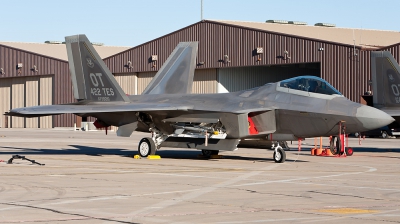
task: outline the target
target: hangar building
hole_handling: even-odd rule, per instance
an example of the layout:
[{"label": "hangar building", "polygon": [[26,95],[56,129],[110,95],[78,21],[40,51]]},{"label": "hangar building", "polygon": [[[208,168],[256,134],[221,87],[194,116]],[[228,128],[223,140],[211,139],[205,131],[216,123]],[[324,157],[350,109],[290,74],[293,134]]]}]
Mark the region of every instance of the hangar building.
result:
[{"label": "hangar building", "polygon": [[[64,127],[73,127],[75,123],[80,121],[80,118],[74,115],[61,115],[36,118],[29,118],[9,117],[2,115],[7,111],[13,108],[40,105],[57,104],[70,103],[74,101],[68,64],[65,43],[49,41],[49,43],[30,43],[8,42],[0,42],[0,114],[0,128],[41,128]],[[96,49],[102,57],[106,57],[128,49],[128,47],[116,47],[102,46],[96,45]]]},{"label": "hangar building", "polygon": [[[320,23],[313,25],[307,25],[302,22],[291,21],[271,20],[264,23],[256,22],[203,20],[166,35],[129,49],[122,50],[112,55],[107,56],[100,54],[127,94],[140,94],[151,80],[178,43],[182,41],[199,41],[199,48],[193,88],[193,93],[218,93],[236,91],[262,85],[269,82],[273,82],[301,75],[311,75],[318,76],[328,81],[347,97],[353,101],[360,102],[360,95],[371,89],[369,82],[371,78],[370,65],[370,52],[377,50],[390,50],[398,62],[400,58],[400,32],[362,29],[338,28],[332,24]],[[53,66],[45,66],[41,64],[41,79],[50,74],[61,74],[52,78],[53,87],[52,103],[67,103],[73,101],[67,62],[53,56],[36,56],[41,59],[35,61],[28,56],[32,54],[27,50],[23,51],[5,46],[0,41],[0,68],[6,67],[4,75],[0,75],[0,91],[9,92],[9,97],[0,92],[1,96],[8,101],[3,101],[3,108],[26,106],[30,106],[37,102],[41,103],[45,100],[38,96],[38,101],[28,103],[22,100],[22,87],[27,92],[38,89],[49,88],[45,86],[46,81],[38,82],[31,88],[29,80],[35,73],[32,64],[45,63],[46,60],[52,60]],[[52,127],[71,127],[77,120],[72,115],[54,116]],[[3,84],[11,81],[13,77],[25,77],[25,84]],[[21,60],[25,60],[29,67],[16,68]],[[1,90],[2,86],[16,85],[16,88]],[[3,55],[14,55],[7,59]],[[38,122],[42,122],[41,117]]]}]

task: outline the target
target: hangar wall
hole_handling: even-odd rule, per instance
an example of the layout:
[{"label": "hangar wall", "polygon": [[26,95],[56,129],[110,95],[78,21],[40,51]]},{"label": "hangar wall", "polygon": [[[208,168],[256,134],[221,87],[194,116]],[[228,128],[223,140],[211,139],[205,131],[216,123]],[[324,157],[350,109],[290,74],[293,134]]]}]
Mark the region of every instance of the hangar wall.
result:
[{"label": "hangar wall", "polygon": [[[0,77],[0,102],[1,121],[4,128],[6,122],[6,118],[3,114],[11,108],[28,106],[33,105],[38,101],[44,104],[61,104],[74,102],[69,73],[68,62],[58,59],[7,46],[0,45],[0,67],[4,70]],[[7,124],[16,127],[32,126],[51,127],[73,127],[75,120],[75,115],[68,114],[64,115],[59,115],[36,120],[38,118],[21,118],[13,117],[7,119]],[[22,63],[22,68],[17,68],[18,63]]]},{"label": "hangar wall", "polygon": [[26,107],[40,105],[48,105],[52,104],[53,88],[52,76],[32,76],[30,77],[21,77],[0,79],[0,91],[2,103],[0,105],[0,111],[2,111],[2,118],[0,123],[0,127],[19,128],[52,128],[53,126],[52,116],[37,118],[30,118],[12,117],[4,116],[3,113],[11,108]]},{"label": "hangar wall", "polygon": [[304,75],[311,75],[320,77],[320,67],[319,63],[313,63],[308,65],[304,64],[294,64],[279,66],[260,66],[248,67],[228,68],[224,68],[218,69],[218,93],[230,92],[239,91],[244,89],[248,89],[263,85],[267,83],[275,82],[294,77]]},{"label": "hangar wall", "polygon": [[[155,76],[157,72],[142,72],[140,73],[123,73],[115,74],[114,76],[126,94],[131,95],[140,95],[151,81],[154,76]],[[207,93],[217,93],[217,69],[196,69],[194,75],[192,93],[198,94]]]},{"label": "hangar wall", "polygon": [[129,95],[136,95],[137,93],[137,73],[126,73],[122,74],[115,74],[114,76],[124,92]]},{"label": "hangar wall", "polygon": [[399,43],[392,45],[378,50],[390,51],[391,53],[400,65],[400,43]]},{"label": "hangar wall", "polygon": [[[199,49],[197,59],[197,69],[219,69],[260,66],[311,63],[320,63],[320,76],[328,81],[347,97],[353,101],[360,102],[360,95],[370,89],[368,83],[370,79],[369,58],[369,51],[363,51],[357,46],[342,44],[273,32],[251,28],[205,20],[194,24],[120,53],[104,59],[107,65],[113,73],[139,72],[138,81],[142,72],[156,72],[180,41],[199,41]],[[257,47],[263,47],[265,53],[258,55],[253,53]],[[159,60],[155,61],[148,60],[153,55],[157,55]],[[139,88],[145,84],[138,84],[138,93],[144,90]],[[128,68],[127,61],[132,61],[132,68]],[[229,60],[225,60],[224,55],[228,56]]]}]

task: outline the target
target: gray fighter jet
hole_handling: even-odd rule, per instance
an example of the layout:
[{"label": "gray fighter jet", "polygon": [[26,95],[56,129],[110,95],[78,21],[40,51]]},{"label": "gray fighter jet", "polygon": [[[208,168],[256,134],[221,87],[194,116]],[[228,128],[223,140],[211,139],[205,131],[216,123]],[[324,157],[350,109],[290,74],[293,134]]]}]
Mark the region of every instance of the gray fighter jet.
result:
[{"label": "gray fighter jet", "polygon": [[[339,123],[345,124],[348,132],[359,132],[377,128],[391,123],[394,119],[380,110],[350,101],[323,79],[311,76],[303,76],[274,83],[243,91],[219,94],[191,94],[198,42],[179,43],[142,95],[127,96],[118,84],[85,35],[66,36],[66,44],[76,104],[40,106],[12,109],[8,114],[13,116],[32,117],[69,113],[97,118],[96,125],[106,127],[112,125],[119,127],[116,135],[128,137],[133,131],[152,132],[152,137],[143,138],[139,143],[138,150],[141,156],[155,155],[157,148],[166,147],[200,149],[206,155],[218,154],[219,150],[236,150],[241,139],[256,139],[266,141],[285,141],[308,137],[338,135]],[[274,162],[284,162],[286,157],[284,150],[278,145],[274,147]]]},{"label": "gray fighter jet", "polygon": [[396,119],[396,123],[400,123],[400,66],[389,51],[379,51],[375,52],[371,52],[371,74],[372,78],[373,100],[373,106],[387,113]]}]

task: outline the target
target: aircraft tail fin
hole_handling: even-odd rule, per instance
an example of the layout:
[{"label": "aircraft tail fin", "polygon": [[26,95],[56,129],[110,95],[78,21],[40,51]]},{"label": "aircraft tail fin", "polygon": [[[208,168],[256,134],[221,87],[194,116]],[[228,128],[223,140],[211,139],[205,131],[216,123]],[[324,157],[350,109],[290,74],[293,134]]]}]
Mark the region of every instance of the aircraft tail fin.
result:
[{"label": "aircraft tail fin", "polygon": [[398,63],[394,58],[392,54],[388,51],[378,51],[374,52],[371,52],[371,74],[372,78],[373,98],[374,107],[380,108],[395,107],[400,107],[400,67]]},{"label": "aircraft tail fin", "polygon": [[194,72],[196,64],[195,60],[196,60],[198,46],[198,42],[180,42],[177,46],[160,69],[152,80],[143,92],[142,94],[186,94],[191,93],[193,82]]},{"label": "aircraft tail fin", "polygon": [[65,37],[70,71],[73,88],[74,96],[76,100],[99,101],[107,102],[110,101],[130,101],[115,79],[110,71],[98,54],[86,36],[81,34],[79,35],[69,36]]}]

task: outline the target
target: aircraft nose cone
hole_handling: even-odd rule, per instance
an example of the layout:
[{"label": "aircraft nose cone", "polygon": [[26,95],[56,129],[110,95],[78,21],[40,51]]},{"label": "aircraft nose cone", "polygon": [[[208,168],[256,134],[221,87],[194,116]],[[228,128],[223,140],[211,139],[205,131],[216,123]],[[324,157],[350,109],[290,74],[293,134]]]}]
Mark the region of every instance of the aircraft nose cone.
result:
[{"label": "aircraft nose cone", "polygon": [[357,109],[356,117],[363,125],[365,129],[370,130],[382,127],[387,125],[393,122],[394,120],[391,116],[384,112],[375,108],[363,105]]}]

